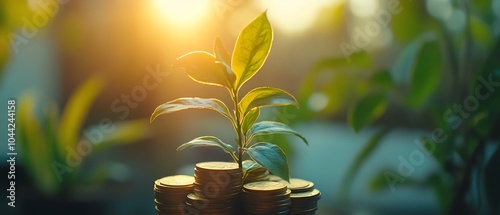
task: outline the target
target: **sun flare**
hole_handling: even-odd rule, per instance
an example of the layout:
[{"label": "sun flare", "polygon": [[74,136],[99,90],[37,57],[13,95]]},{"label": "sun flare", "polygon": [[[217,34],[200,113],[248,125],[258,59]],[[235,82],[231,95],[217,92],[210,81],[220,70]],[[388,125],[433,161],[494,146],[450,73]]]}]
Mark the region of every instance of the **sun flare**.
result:
[{"label": "sun flare", "polygon": [[160,14],[160,16],[173,25],[181,27],[191,27],[201,22],[207,13],[209,6],[209,0],[155,0],[155,6]]}]

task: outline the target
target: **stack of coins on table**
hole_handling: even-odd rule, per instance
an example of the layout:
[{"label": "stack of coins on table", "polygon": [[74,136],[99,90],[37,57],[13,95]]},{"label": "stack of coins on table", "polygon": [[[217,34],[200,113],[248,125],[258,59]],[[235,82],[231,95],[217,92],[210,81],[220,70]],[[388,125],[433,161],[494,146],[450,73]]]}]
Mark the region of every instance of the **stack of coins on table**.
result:
[{"label": "stack of coins on table", "polygon": [[156,209],[158,215],[169,214],[175,215],[179,214],[184,214],[183,209],[187,194],[193,192],[194,182],[194,177],[185,175],[175,175],[162,178],[155,181],[154,188],[154,200],[156,205],[155,209]]},{"label": "stack of coins on table", "polygon": [[321,196],[320,190],[314,189],[314,183],[303,179],[291,178],[289,183],[285,182],[287,186],[291,191],[290,199],[291,199],[290,215],[314,215],[317,208],[317,203]]},{"label": "stack of coins on table", "polygon": [[[265,168],[259,165],[260,166],[256,169],[253,169],[255,170],[249,172],[244,179],[244,184],[247,183],[259,181],[265,181],[269,180],[269,171]],[[245,168],[245,162],[248,162],[244,160],[243,165]]]},{"label": "stack of coins on table", "polygon": [[289,213],[291,203],[290,198],[291,190],[287,189],[286,185],[280,182],[266,181],[261,181],[244,184],[243,186],[242,205],[243,213],[250,215],[268,214],[279,215],[285,215]]},{"label": "stack of coins on table", "polygon": [[187,196],[188,197],[186,202],[188,213],[195,214],[216,214],[220,215],[227,214],[236,214],[239,209],[239,198],[241,191],[241,187],[242,173],[237,163],[229,162],[204,162],[196,164],[195,170],[195,179],[193,193]]}]

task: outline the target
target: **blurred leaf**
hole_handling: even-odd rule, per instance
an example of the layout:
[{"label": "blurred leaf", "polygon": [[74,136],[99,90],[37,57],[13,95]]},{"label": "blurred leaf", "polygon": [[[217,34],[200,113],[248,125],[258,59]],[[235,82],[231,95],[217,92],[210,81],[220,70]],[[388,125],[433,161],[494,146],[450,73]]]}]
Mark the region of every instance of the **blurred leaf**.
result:
[{"label": "blurred leaf", "polygon": [[[8,41],[9,40],[3,39],[1,40],[0,41],[0,83],[4,82],[3,81],[4,73],[4,67],[9,57],[9,49],[10,49]],[[0,25],[0,35],[3,35],[3,30]],[[1,8],[0,11],[2,10]]]},{"label": "blurred leaf", "polygon": [[382,71],[375,72],[370,79],[370,83],[371,83],[378,88],[386,90],[396,89],[396,85],[392,79],[390,72],[387,70],[380,70]]},{"label": "blurred leaf", "polygon": [[500,61],[497,59],[500,59],[500,38],[496,38],[496,40],[493,46],[487,56],[482,67],[481,67],[479,72],[475,76],[473,80],[473,85],[468,93],[471,95],[480,95],[485,96],[485,99],[482,99],[480,104],[476,112],[484,112],[500,114],[500,94],[499,86],[500,80]]},{"label": "blurred leaf", "polygon": [[247,93],[239,103],[238,106],[239,107],[244,117],[253,108],[269,106],[281,106],[292,105],[298,107],[298,103],[292,95],[285,91],[280,89],[268,87],[259,87],[254,89]]},{"label": "blurred leaf", "polygon": [[238,37],[234,49],[231,63],[231,67],[237,78],[236,90],[237,89],[258,72],[263,65],[270,51],[273,38],[273,32],[265,11],[264,12],[243,29]]},{"label": "blurred leaf", "polygon": [[475,16],[471,16],[470,19],[470,29],[472,37],[477,43],[486,48],[490,47],[493,41],[493,35],[491,31],[489,26],[482,20],[479,17]]},{"label": "blurred leaf", "polygon": [[211,146],[218,147],[222,149],[227,153],[231,155],[234,160],[235,158],[235,162],[239,161],[238,160],[233,153],[234,151],[234,147],[229,144],[223,142],[223,141],[216,137],[212,136],[203,136],[194,139],[188,142],[183,144],[177,148],[177,152],[178,151],[190,148],[206,146]]},{"label": "blurred leaf", "polygon": [[422,107],[429,98],[429,97],[433,95],[437,89],[439,85],[439,81],[441,77],[442,69],[442,57],[441,53],[440,44],[436,41],[432,41],[424,44],[417,56],[414,69],[412,73],[410,94],[406,97],[406,101],[409,106],[418,109],[422,108]]},{"label": "blurred leaf", "polygon": [[52,195],[60,189],[60,183],[56,180],[55,175],[50,165],[52,162],[57,161],[55,155],[51,153],[50,144],[41,124],[34,111],[35,103],[35,99],[32,95],[28,94],[22,96],[20,103],[18,104],[19,110],[17,115],[18,129],[19,137],[18,142],[22,151],[23,158],[31,176],[36,187],[46,194]]},{"label": "blurred leaf", "polygon": [[[308,103],[311,96],[315,93],[320,93],[325,94],[328,98],[327,104],[321,111],[322,114],[333,114],[350,105],[347,101],[354,97],[357,97],[357,89],[365,80],[359,78],[365,76],[365,70],[359,70],[359,68],[369,68],[371,65],[371,61],[369,56],[365,51],[361,51],[350,56],[350,62],[344,58],[332,58],[324,59],[318,62],[307,75],[301,87],[299,99],[304,103]],[[304,109],[300,114],[306,114],[306,111],[311,111],[308,109]],[[316,115],[318,113],[312,113]]]},{"label": "blurred leaf", "polygon": [[492,6],[491,3],[496,0],[473,0],[475,1],[470,1],[470,5],[471,4],[476,8],[482,11],[481,12],[481,13],[485,13],[490,11]]},{"label": "blurred leaf", "polygon": [[388,133],[389,129],[384,129],[384,130],[377,132],[369,141],[360,153],[355,159],[348,169],[348,171],[342,181],[342,187],[340,193],[342,198],[345,200],[349,199],[349,191],[351,188],[353,180],[354,182],[355,177],[362,165],[370,155],[374,152],[376,148],[380,143],[382,138]]},{"label": "blurred leaf", "polygon": [[487,112],[481,112],[479,113],[474,115],[471,121],[471,126],[477,133],[480,136],[484,138],[488,138],[489,137],[494,125],[496,117],[493,116]]},{"label": "blurred leaf", "polygon": [[290,177],[289,169],[286,156],[282,150],[277,146],[273,144],[269,143],[258,143],[253,145],[249,148],[246,151],[252,159],[270,171],[270,172],[286,181],[289,181]]},{"label": "blurred leaf", "polygon": [[[77,144],[82,126],[84,123],[91,106],[93,102],[102,88],[104,84],[104,80],[99,76],[93,76],[82,84],[71,96],[68,101],[61,116],[61,119],[58,136],[59,135],[58,141],[59,149],[60,153],[65,153],[66,147],[72,146]],[[65,154],[64,154],[59,155],[64,158]]]},{"label": "blurred leaf", "polygon": [[254,108],[252,109],[251,109],[245,117],[244,116],[242,127],[243,135],[245,135],[247,134],[249,130],[256,121],[258,118],[260,114],[260,108]]},{"label": "blurred leaf", "polygon": [[131,120],[115,123],[109,124],[108,128],[104,129],[102,124],[98,125],[88,128],[89,131],[95,130],[104,132],[103,138],[99,141],[91,143],[96,147],[96,149],[102,149],[114,145],[133,143],[142,139],[149,136],[151,134],[148,130],[149,125],[148,120],[142,119],[135,120]]},{"label": "blurred leaf", "polygon": [[387,97],[384,93],[377,93],[371,94],[366,96],[362,98],[353,106],[349,109],[348,118],[349,124],[354,131],[358,131],[365,126],[370,123],[382,116],[386,109],[388,104]]},{"label": "blurred leaf", "polygon": [[429,22],[429,18],[426,14],[425,7],[425,1],[393,1],[399,3],[400,12],[392,16],[391,23],[393,33],[396,39],[404,43],[411,41],[422,32],[423,32],[425,28],[427,23]]},{"label": "blurred leaf", "polygon": [[232,84],[228,78],[227,74],[216,62],[216,57],[208,52],[200,51],[194,51],[186,54],[178,58],[172,66],[173,67],[183,67],[189,77],[195,81],[203,84],[220,86],[232,89]]},{"label": "blurred leaf", "polygon": [[[223,70],[225,70],[226,79],[227,79],[230,85],[230,88],[233,88],[234,85],[236,80],[236,77],[231,68],[231,56],[224,46],[220,38],[218,37],[217,36],[214,46],[214,52],[217,60],[219,61],[222,66]],[[218,63],[217,61],[215,62]]]},{"label": "blurred leaf", "polygon": [[398,56],[391,70],[392,79],[399,85],[409,85],[410,83],[412,70],[414,66],[419,51],[422,47],[425,42],[425,35],[420,37],[419,37],[407,44],[402,51]]},{"label": "blurred leaf", "polygon": [[60,123],[59,118],[59,113],[57,105],[54,101],[50,101],[45,108],[44,113],[44,123],[42,127],[43,132],[46,136],[47,146],[49,153],[52,157],[51,160],[56,161],[63,162],[66,158],[60,156],[64,153],[59,151],[58,140],[58,131]]},{"label": "blurred leaf", "polygon": [[217,99],[213,98],[200,98],[192,97],[190,98],[179,98],[165,103],[157,107],[152,114],[150,118],[151,122],[155,120],[159,115],[175,112],[188,109],[206,109],[213,110],[218,112],[230,120],[233,124],[235,123],[231,115],[227,106],[221,101]]},{"label": "blurred leaf", "polygon": [[301,135],[297,132],[293,130],[288,126],[285,124],[277,122],[269,121],[262,121],[257,123],[256,123],[251,127],[249,140],[252,140],[254,137],[264,135],[285,134],[291,134],[296,136],[302,139],[306,145],[308,144],[307,140]]}]

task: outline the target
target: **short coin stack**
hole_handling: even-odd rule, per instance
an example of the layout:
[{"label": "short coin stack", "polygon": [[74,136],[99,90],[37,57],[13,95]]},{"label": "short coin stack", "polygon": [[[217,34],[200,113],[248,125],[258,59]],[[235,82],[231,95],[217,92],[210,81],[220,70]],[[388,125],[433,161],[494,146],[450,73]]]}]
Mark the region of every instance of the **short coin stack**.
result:
[{"label": "short coin stack", "polygon": [[288,184],[287,182],[287,186],[292,192],[290,196],[291,202],[290,215],[314,215],[317,208],[317,202],[321,196],[320,190],[314,189],[314,183],[302,179],[292,178]]},{"label": "short coin stack", "polygon": [[289,213],[291,203],[290,198],[291,191],[287,188],[285,184],[279,182],[267,181],[261,181],[257,182],[248,183],[243,185],[242,208],[244,213],[248,215],[258,215],[262,214],[285,215]]},{"label": "short coin stack", "polygon": [[194,183],[194,177],[185,175],[175,175],[162,178],[155,181],[154,188],[154,192],[156,207],[155,207],[158,215],[170,214],[175,215],[179,214],[184,214],[182,209],[186,200],[186,196],[193,191]]},{"label": "short coin stack", "polygon": [[237,163],[229,162],[204,162],[196,164],[195,170],[195,179],[193,193],[187,196],[188,197],[186,202],[187,208],[191,213],[202,214],[216,214],[220,215],[227,214],[235,214],[238,209],[239,211],[239,198],[241,191],[241,185],[242,173]]}]

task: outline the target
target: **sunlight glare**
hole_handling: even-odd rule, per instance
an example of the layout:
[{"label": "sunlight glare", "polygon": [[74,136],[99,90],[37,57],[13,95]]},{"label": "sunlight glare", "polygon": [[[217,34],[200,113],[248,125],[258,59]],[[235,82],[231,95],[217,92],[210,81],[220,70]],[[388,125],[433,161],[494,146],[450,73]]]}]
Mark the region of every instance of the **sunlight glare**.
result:
[{"label": "sunlight glare", "polygon": [[177,26],[184,27],[191,27],[196,24],[200,23],[207,13],[210,7],[209,0],[155,0],[155,6],[162,17],[166,19],[170,23]]},{"label": "sunlight glare", "polygon": [[301,0],[274,0],[272,1],[266,0],[259,1],[259,6],[263,9],[268,9],[268,15],[270,20],[275,23],[277,28],[287,33],[294,33],[301,32],[308,29],[314,22],[321,9],[326,6],[332,5],[332,3],[338,3],[338,1],[326,0],[317,0],[313,1]]},{"label": "sunlight glare", "polygon": [[360,18],[365,18],[374,15],[377,10],[379,6],[379,2],[376,0],[349,0],[349,7],[352,13],[356,16]]}]

